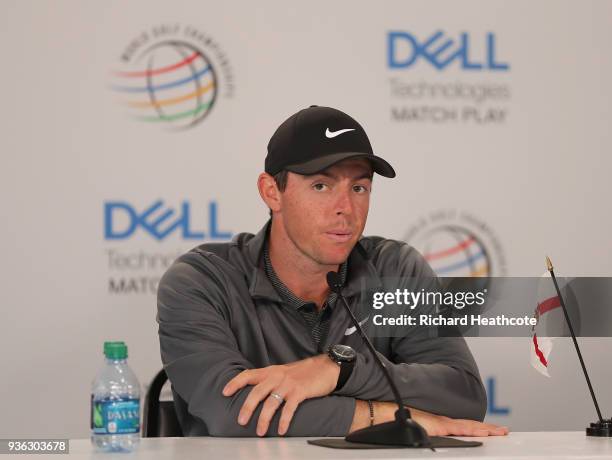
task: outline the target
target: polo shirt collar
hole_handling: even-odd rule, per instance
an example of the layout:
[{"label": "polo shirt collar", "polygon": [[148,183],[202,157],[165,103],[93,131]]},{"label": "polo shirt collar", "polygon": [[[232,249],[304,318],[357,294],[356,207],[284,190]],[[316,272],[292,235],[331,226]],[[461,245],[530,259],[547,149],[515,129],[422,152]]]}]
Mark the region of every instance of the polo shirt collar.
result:
[{"label": "polo shirt collar", "polygon": [[[280,279],[276,273],[272,265],[269,254],[269,240],[265,241],[263,253],[263,259],[264,269],[269,280],[279,294],[288,305],[297,310],[308,305],[314,304],[313,302],[302,299],[296,296]],[[325,303],[332,308],[336,301],[337,295],[335,292],[330,292]],[[339,268],[339,272],[343,283],[346,281],[347,265],[345,261]]]},{"label": "polo shirt collar", "polygon": [[382,289],[382,282],[373,264],[370,260],[366,251],[359,240],[349,255],[347,263],[348,267],[346,281],[341,293],[347,298],[358,295],[367,288],[374,288],[378,290]]},{"label": "polo shirt collar", "polygon": [[271,225],[271,219],[269,219],[262,229],[246,243],[248,256],[253,267],[249,291],[252,298],[262,298],[271,300],[277,302],[282,302],[282,299],[266,275],[262,262],[264,245]]}]

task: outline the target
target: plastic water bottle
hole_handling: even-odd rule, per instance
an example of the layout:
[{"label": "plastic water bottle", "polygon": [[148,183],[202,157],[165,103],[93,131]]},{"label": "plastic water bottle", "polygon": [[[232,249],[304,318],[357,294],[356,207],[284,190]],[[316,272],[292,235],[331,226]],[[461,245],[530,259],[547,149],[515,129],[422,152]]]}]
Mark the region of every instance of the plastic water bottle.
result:
[{"label": "plastic water bottle", "polygon": [[105,364],[93,381],[91,399],[91,441],[96,451],[113,452],[128,452],[134,450],[138,445],[140,438],[140,385],[136,376],[127,364],[127,345],[123,342],[104,342]]}]

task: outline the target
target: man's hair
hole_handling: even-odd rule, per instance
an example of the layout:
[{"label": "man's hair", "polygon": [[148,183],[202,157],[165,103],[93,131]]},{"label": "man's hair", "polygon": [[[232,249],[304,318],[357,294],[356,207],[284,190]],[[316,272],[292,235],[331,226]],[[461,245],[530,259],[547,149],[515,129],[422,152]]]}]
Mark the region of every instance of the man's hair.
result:
[{"label": "man's hair", "polygon": [[[288,179],[288,171],[286,170],[282,170],[273,176],[274,179],[280,192],[284,192],[286,188]],[[269,212],[270,216],[272,216],[272,212],[270,209]]]},{"label": "man's hair", "polygon": [[287,184],[288,176],[288,172],[287,170],[283,170],[273,176],[279,190],[279,191],[284,192],[286,188]]}]

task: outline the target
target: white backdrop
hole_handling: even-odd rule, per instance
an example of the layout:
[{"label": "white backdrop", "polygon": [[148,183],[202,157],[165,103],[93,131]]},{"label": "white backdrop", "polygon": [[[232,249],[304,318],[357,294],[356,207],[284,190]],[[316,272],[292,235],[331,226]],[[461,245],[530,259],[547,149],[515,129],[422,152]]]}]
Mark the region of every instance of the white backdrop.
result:
[{"label": "white backdrop", "polygon": [[[539,276],[544,270],[543,255],[550,254],[560,273],[577,276],[611,276],[610,153],[612,146],[612,58],[610,54],[612,3],[601,1],[500,1],[280,2],[66,2],[4,1],[0,7],[2,132],[0,137],[2,209],[2,320],[0,324],[2,436],[87,436],[90,382],[102,362],[103,340],[126,340],[130,363],[145,385],[160,367],[154,285],[168,259],[204,241],[185,234],[256,231],[268,218],[255,187],[269,137],[285,117],[310,104],[328,105],[347,111],[364,125],[376,152],[391,162],[399,173],[396,180],[376,179],[367,232],[443,248],[444,240],[429,235],[436,226],[451,225],[476,237],[486,253],[481,269],[492,275]],[[529,339],[470,340],[484,379],[495,381],[489,418],[518,430],[581,429],[596,417],[569,341],[560,341],[554,353],[550,380],[536,374],[528,365]],[[609,339],[582,340],[604,413],[612,414],[612,396],[603,392],[610,378]],[[168,69],[147,80],[145,70],[169,68],[171,47],[178,53],[198,52],[200,71],[206,58],[214,71],[195,78]],[[201,92],[206,117],[193,126],[174,130],[194,117],[161,122],[154,101],[169,100],[165,116],[181,114],[198,99],[193,94],[213,82],[215,90]],[[128,208],[152,229],[167,228],[180,217],[179,227],[160,240],[140,225],[123,239],[110,239],[104,228],[111,226],[111,234],[129,233]],[[108,220],[104,210],[109,203],[123,203]],[[141,215],[160,199],[163,203],[150,217]],[[397,37],[389,65],[390,33]],[[186,84],[164,90],[164,85],[184,79]],[[165,210],[176,214],[152,225]],[[434,50],[450,39],[448,47],[435,57]],[[127,85],[143,92],[125,91]],[[142,115],[158,121],[137,120]]]}]

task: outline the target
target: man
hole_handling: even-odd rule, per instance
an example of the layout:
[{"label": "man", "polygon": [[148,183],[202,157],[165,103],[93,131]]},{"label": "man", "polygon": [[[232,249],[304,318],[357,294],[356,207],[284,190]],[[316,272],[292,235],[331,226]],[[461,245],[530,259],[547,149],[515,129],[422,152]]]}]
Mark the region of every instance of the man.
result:
[{"label": "man", "polygon": [[[392,420],[397,407],[387,382],[350,322],[349,317],[327,285],[326,273],[337,270],[344,283],[342,292],[355,312],[363,302],[362,282],[384,283],[389,277],[418,279],[424,289],[438,282],[425,260],[409,244],[377,237],[361,237],[368,213],[373,173],[394,178],[394,169],[383,159],[374,155],[365,131],[352,117],[332,108],[312,106],[291,116],[279,127],[269,142],[264,172],[258,178],[259,193],[270,210],[271,219],[257,235],[242,233],[226,244],[203,244],[178,259],[162,278],[158,293],[158,317],[162,362],[172,384],[179,419],[185,435],[248,436],[341,436],[358,429]],[[393,375],[405,404],[430,435],[504,435],[508,429],[481,423],[486,409],[486,397],[476,366],[463,338],[435,337],[413,331],[399,337],[374,337],[373,344]],[[373,326],[361,317],[365,328]]]}]

